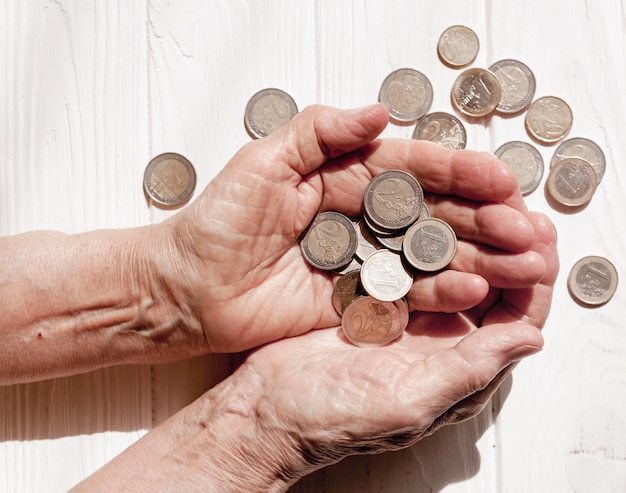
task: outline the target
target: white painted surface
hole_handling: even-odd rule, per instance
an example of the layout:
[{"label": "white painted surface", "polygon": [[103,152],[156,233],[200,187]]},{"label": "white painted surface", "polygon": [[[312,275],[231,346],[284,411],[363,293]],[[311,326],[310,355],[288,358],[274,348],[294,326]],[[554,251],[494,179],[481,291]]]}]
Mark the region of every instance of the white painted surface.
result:
[{"label": "white painted surface", "polygon": [[[276,86],[290,93],[301,108],[314,102],[350,108],[374,102],[383,78],[395,68],[413,67],[428,75],[436,91],[432,110],[451,111],[448,92],[459,71],[444,66],[436,56],[438,34],[451,24],[464,24],[476,30],[482,47],[473,65],[486,67],[500,58],[517,58],[530,66],[537,78],[537,95],[557,95],[569,102],[575,115],[571,135],[592,138],[604,149],[608,162],[606,174],[589,207],[575,214],[562,214],[548,206],[542,186],[527,198],[530,208],[548,213],[558,228],[562,268],[556,286],[553,310],[545,329],[545,351],[520,365],[486,411],[470,422],[444,429],[405,451],[380,456],[351,458],[300,481],[293,492],[626,492],[626,229],[624,219],[626,96],[626,1],[532,0],[517,2],[486,0],[448,0],[417,2],[407,0],[207,1],[0,0],[0,235],[35,229],[57,229],[69,232],[147,224],[171,214],[147,207],[140,182],[148,159],[164,150],[184,153],[198,168],[198,192],[249,137],[242,123],[247,99],[260,88]],[[120,367],[57,380],[0,388],[0,492],[64,491],[128,446],[153,426],[197,396],[228,371],[228,359],[199,358],[190,362],[154,367]],[[566,289],[567,273],[576,260],[588,254],[604,255],[615,263],[623,280],[614,299],[604,307],[586,310],[573,302]],[[492,151],[508,140],[528,140],[521,116],[466,123],[469,148]],[[389,126],[384,135],[410,138],[412,126]],[[555,147],[538,146],[548,164]]]}]

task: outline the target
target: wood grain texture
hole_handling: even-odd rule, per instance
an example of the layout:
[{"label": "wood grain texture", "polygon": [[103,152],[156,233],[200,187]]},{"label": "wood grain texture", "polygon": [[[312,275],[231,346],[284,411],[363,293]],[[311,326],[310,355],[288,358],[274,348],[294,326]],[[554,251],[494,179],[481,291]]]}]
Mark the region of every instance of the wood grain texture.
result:
[{"label": "wood grain texture", "polygon": [[[57,229],[69,232],[134,226],[160,221],[174,213],[148,206],[140,185],[149,158],[165,150],[183,153],[193,162],[198,173],[197,194],[250,138],[243,125],[243,112],[250,95],[265,87],[279,87],[292,95],[301,109],[314,102],[349,108],[375,102],[383,78],[395,68],[414,67],[429,76],[435,90],[432,111],[452,111],[448,92],[459,71],[444,66],[435,54],[439,34],[453,23],[474,28],[482,44],[474,66],[485,67],[502,58],[517,58],[531,67],[537,79],[537,95],[557,95],[573,106],[574,124],[569,136],[591,137],[605,150],[608,170],[588,207],[572,215],[553,210],[541,186],[526,199],[531,209],[547,213],[558,229],[561,264],[543,352],[522,363],[480,417],[442,430],[407,450],[378,456],[352,457],[304,478],[291,489],[295,492],[626,492],[626,293],[622,284],[609,304],[592,310],[578,306],[567,293],[568,272],[578,258],[593,254],[608,257],[626,279],[624,205],[626,139],[622,136],[626,121],[626,4],[624,0],[499,2],[492,0],[449,0],[415,3],[407,0],[205,1],[133,0],[129,2],[85,0],[0,2],[0,157],[0,235],[36,229]],[[0,387],[0,491],[64,491],[225,376],[231,364],[227,356],[152,367],[122,367],[27,385]],[[505,118],[496,116],[467,123],[468,147],[491,152],[507,140],[529,140],[521,115]],[[413,126],[389,125],[383,136],[410,138]],[[555,146],[537,146],[548,165]]]}]

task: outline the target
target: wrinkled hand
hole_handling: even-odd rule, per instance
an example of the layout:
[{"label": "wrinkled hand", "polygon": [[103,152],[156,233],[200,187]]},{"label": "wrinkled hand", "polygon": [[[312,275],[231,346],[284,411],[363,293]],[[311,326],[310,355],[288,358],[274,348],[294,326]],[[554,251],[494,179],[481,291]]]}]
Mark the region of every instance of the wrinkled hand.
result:
[{"label": "wrinkled hand", "polygon": [[349,111],[317,106],[306,108],[285,127],[265,138],[249,143],[240,150],[196,200],[170,221],[178,254],[176,284],[169,291],[182,294],[202,325],[212,351],[238,351],[287,336],[294,336],[316,328],[335,327],[340,320],[331,303],[334,275],[311,268],[303,259],[297,239],[319,210],[337,210],[354,217],[362,213],[363,191],[373,176],[387,169],[404,169],[414,174],[425,188],[433,215],[448,221],[462,240],[450,268],[441,274],[418,277],[408,298],[412,310],[453,312],[475,306],[487,296],[490,286],[528,287],[544,276],[546,267],[540,255],[529,250],[534,241],[534,229],[524,214],[504,202],[511,199],[517,187],[512,170],[487,153],[449,150],[426,141],[391,139],[374,140],[386,126],[389,117],[384,105]]},{"label": "wrinkled hand", "polygon": [[414,312],[408,329],[398,341],[380,348],[355,347],[342,340],[336,329],[319,330],[270,344],[255,351],[233,377],[240,378],[252,375],[261,387],[262,403],[257,414],[288,438],[283,442],[295,444],[292,448],[294,460],[289,465],[298,477],[352,454],[373,453],[407,447],[444,425],[465,420],[480,412],[506,375],[518,360],[540,350],[543,344],[540,329],[548,317],[554,284],[559,267],[554,227],[542,214],[527,214],[537,233],[533,251],[544,259],[546,267],[545,277],[534,287],[494,289],[479,307],[460,313],[451,314],[428,312]]}]

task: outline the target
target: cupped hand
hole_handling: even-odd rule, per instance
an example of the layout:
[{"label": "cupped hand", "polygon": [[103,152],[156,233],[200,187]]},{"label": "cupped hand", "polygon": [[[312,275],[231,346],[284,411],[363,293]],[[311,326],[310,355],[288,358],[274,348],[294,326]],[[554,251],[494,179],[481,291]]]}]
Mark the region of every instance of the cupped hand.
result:
[{"label": "cupped hand", "polygon": [[543,344],[541,330],[549,313],[554,284],[559,267],[554,227],[542,214],[527,214],[537,233],[532,250],[546,261],[545,277],[533,287],[493,291],[478,308],[455,314],[417,312],[412,315],[409,327],[399,340],[383,347],[373,348],[354,347],[339,337],[336,329],[313,331],[302,336],[281,340],[263,347],[253,353],[235,375],[241,378],[252,377],[261,387],[262,402],[256,414],[289,439],[283,441],[292,444],[292,466],[300,476],[352,454],[374,453],[407,447],[444,425],[465,420],[479,413],[516,362],[539,351]]},{"label": "cupped hand", "polygon": [[426,190],[435,215],[452,223],[462,241],[450,271],[417,279],[409,298],[411,309],[453,312],[477,305],[489,293],[489,287],[527,287],[542,278],[546,269],[540,256],[529,250],[534,240],[534,229],[523,213],[504,203],[516,193],[516,181],[510,169],[490,154],[471,151],[452,151],[426,141],[376,138],[389,122],[386,108],[381,104],[358,110],[342,110],[320,106],[307,107],[286,126],[270,136],[247,144],[239,151],[194,202],[169,221],[176,252],[176,285],[168,287],[202,323],[211,351],[240,351],[283,337],[301,334],[311,329],[336,326],[340,320],[331,303],[335,275],[312,268],[303,260],[298,241],[301,233],[320,210],[337,210],[354,217],[362,213],[363,191],[373,176],[387,169],[404,169],[414,174]]}]

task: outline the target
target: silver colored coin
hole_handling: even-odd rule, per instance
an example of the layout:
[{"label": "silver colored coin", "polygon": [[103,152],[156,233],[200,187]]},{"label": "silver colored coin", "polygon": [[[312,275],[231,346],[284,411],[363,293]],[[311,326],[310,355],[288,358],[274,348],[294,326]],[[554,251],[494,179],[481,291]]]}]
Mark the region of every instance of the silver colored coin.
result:
[{"label": "silver colored coin", "polygon": [[528,143],[521,141],[512,141],[504,144],[498,148],[495,152],[496,157],[506,164],[512,169],[516,176],[520,190],[523,195],[527,195],[534,191],[540,183],[544,173],[544,162],[540,153],[535,147]]},{"label": "silver colored coin", "polygon": [[562,205],[569,207],[577,207],[587,204],[591,199],[597,187],[597,181],[596,174],[592,166],[586,161],[576,158],[566,158],[558,163],[551,169],[547,179],[547,189],[552,198]]},{"label": "silver colored coin", "polygon": [[332,270],[339,269],[349,264],[352,260],[357,247],[357,235],[352,221],[346,216],[337,212],[324,212],[317,215],[314,219],[300,242],[301,250],[308,264],[323,270]]},{"label": "silver colored coin", "polygon": [[565,101],[560,98],[552,96],[544,96],[534,101],[527,110],[525,118],[525,127],[530,136],[542,144],[550,144],[555,143],[562,139],[568,134],[572,127],[573,123],[573,114],[571,108]]},{"label": "silver colored coin", "polygon": [[596,143],[589,139],[583,138],[571,138],[562,142],[557,148],[554,153],[550,163],[550,167],[554,166],[563,159],[573,157],[582,159],[590,163],[596,172],[598,185],[604,176],[606,165],[606,160],[604,152]]},{"label": "silver colored coin", "polygon": [[362,218],[354,224],[357,235],[357,244],[356,255],[361,261],[365,261],[372,253],[382,248],[382,246],[370,229],[363,218]]},{"label": "silver colored coin", "polygon": [[451,67],[456,68],[462,67],[468,65],[474,61],[478,53],[480,44],[478,37],[474,31],[467,26],[459,25],[455,25],[449,27],[443,31],[438,41],[437,48],[437,52],[442,62]]},{"label": "silver colored coin", "polygon": [[511,59],[505,59],[496,62],[489,67],[489,70],[494,73],[500,84],[501,92],[501,97],[496,109],[501,113],[506,114],[513,114],[518,113],[528,108],[531,103],[535,93],[536,87],[536,83],[534,75],[528,66],[517,60]]},{"label": "silver colored coin", "polygon": [[342,275],[337,281],[334,287],[332,298],[332,302],[335,309],[340,315],[343,313],[346,307],[358,298],[366,295],[360,281],[360,269],[356,269]]},{"label": "silver colored coin", "polygon": [[367,260],[362,264],[360,278],[365,291],[371,296],[382,301],[395,301],[402,298],[407,294],[411,287],[413,282],[413,276],[411,271],[407,268],[399,254],[383,249],[376,252],[369,256]]},{"label": "silver colored coin", "polygon": [[412,122],[417,120],[427,113],[431,106],[433,101],[433,90],[432,85],[428,78],[422,73],[414,69],[408,68],[402,68],[392,72],[384,79],[379,92],[379,101],[386,105],[389,111],[391,118],[399,122]]},{"label": "silver colored coin", "polygon": [[472,68],[466,70],[459,75],[455,81],[451,93],[451,99],[453,104],[459,112],[470,117],[483,117],[493,112],[498,105],[501,98],[501,90],[499,82],[495,75],[490,70],[479,68]]},{"label": "silver colored coin", "polygon": [[387,236],[378,236],[377,241],[385,248],[397,253],[401,253],[402,251],[403,239],[405,234],[405,230],[401,230],[400,232],[393,235]]},{"label": "silver colored coin", "polygon": [[390,170],[381,173],[373,178],[366,188],[364,196],[364,212],[367,217],[368,223],[383,231],[391,232],[406,228],[411,224],[416,221],[420,214],[424,200],[424,195],[422,187],[415,177],[409,173],[399,170]]},{"label": "silver colored coin", "polygon": [[450,149],[465,149],[467,141],[467,135],[466,130],[462,122],[455,116],[445,112],[434,112],[426,115],[418,121],[411,137],[416,140],[429,140]]},{"label": "silver colored coin", "polygon": [[568,288],[572,297],[583,305],[592,306],[597,306],[605,304],[612,298],[616,291],[618,283],[618,273],[615,267],[608,259],[597,256],[588,256],[577,261],[571,270],[568,279]]},{"label": "silver colored coin", "polygon": [[152,202],[164,208],[174,208],[182,206],[192,197],[196,184],[196,171],[190,161],[180,154],[170,152],[156,155],[149,163],[144,171],[143,184],[144,191]]},{"label": "silver colored coin", "polygon": [[433,218],[428,218],[417,222],[408,229],[405,235],[403,246],[404,256],[411,265],[417,269],[423,271],[432,272],[440,270],[446,267],[451,261],[456,253],[457,245],[457,240],[455,232],[450,225],[441,219]]},{"label": "silver colored coin", "polygon": [[260,138],[268,136],[289,122],[298,112],[297,105],[291,96],[282,90],[274,88],[267,88],[259,91],[251,97],[246,106],[244,116],[244,123],[247,130],[254,138]]},{"label": "silver colored coin", "polygon": [[395,303],[378,300],[369,296],[365,296],[357,299],[347,306],[342,316],[341,325],[343,334],[353,345],[364,347],[377,347],[386,345],[399,337],[407,326],[403,324],[404,318]]},{"label": "silver colored coin", "polygon": [[426,202],[424,200],[422,207],[418,220],[424,219],[432,217],[430,210]]}]

